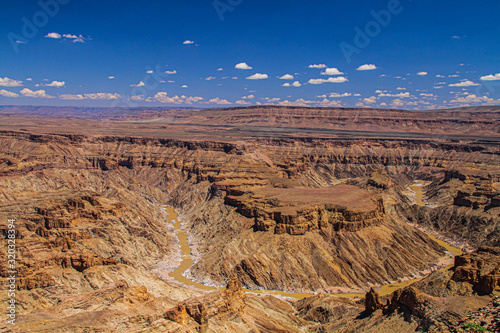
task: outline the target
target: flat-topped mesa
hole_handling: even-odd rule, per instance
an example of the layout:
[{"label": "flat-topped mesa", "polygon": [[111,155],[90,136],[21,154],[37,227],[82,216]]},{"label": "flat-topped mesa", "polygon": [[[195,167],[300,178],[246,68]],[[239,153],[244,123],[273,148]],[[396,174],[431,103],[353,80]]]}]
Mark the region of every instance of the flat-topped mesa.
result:
[{"label": "flat-topped mesa", "polygon": [[370,225],[377,225],[382,221],[384,214],[383,202],[380,196],[351,185],[339,185],[334,187],[322,188],[273,188],[267,187],[259,188],[241,195],[227,195],[224,202],[237,208],[237,212],[247,217],[255,219],[255,230],[273,232],[277,234],[303,235],[308,231],[314,230],[357,231]]}]

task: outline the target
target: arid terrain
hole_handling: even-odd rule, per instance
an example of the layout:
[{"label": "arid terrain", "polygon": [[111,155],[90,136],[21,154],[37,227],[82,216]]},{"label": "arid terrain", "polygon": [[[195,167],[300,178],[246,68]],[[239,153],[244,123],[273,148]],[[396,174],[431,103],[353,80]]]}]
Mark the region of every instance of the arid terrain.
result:
[{"label": "arid terrain", "polygon": [[[265,106],[221,109],[98,109],[35,107],[0,107],[0,220],[2,257],[7,257],[8,219],[15,219],[17,238],[17,326],[1,327],[2,331],[28,332],[454,332],[463,327],[482,325],[492,332],[500,328],[496,295],[500,290],[500,107],[491,106],[431,111],[282,107]],[[173,224],[164,207],[176,208],[194,264],[183,273],[185,278],[208,288],[189,287],[171,276],[186,255],[178,228]],[[4,285],[9,278],[7,263],[0,263]],[[2,302],[8,298],[3,287]]]}]

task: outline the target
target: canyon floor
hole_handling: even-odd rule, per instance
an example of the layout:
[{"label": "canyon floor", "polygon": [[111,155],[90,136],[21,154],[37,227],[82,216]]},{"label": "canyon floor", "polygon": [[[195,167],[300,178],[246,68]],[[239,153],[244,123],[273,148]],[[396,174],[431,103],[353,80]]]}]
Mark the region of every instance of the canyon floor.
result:
[{"label": "canyon floor", "polygon": [[[2,258],[8,257],[9,219],[15,219],[16,243],[16,324],[0,323],[1,332],[458,332],[480,326],[492,332],[500,329],[497,294],[500,289],[500,107],[476,107],[431,111],[282,107],[269,106],[221,109],[123,109],[27,107],[0,107],[0,221]],[[8,286],[11,269],[6,261],[0,263],[2,285]],[[5,305],[9,300],[6,286],[0,294]]]}]

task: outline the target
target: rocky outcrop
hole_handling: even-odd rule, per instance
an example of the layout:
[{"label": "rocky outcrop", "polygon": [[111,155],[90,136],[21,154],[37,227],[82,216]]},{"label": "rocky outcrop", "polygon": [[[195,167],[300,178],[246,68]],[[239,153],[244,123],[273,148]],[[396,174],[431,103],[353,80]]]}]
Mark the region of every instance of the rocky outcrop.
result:
[{"label": "rocky outcrop", "polygon": [[462,282],[466,282],[472,285],[473,290],[482,295],[487,295],[492,293],[500,288],[500,248],[486,247],[480,247],[477,251],[459,256],[455,257],[454,272],[451,278],[453,281]]},{"label": "rocky outcrop", "polygon": [[370,288],[370,290],[365,296],[365,313],[368,315],[380,309],[384,308],[384,306],[380,300],[379,294],[372,288]]},{"label": "rocky outcrop", "polygon": [[200,325],[205,325],[212,317],[221,317],[231,315],[237,315],[241,314],[245,305],[245,294],[238,280],[235,278],[229,280],[224,291],[215,292],[200,298],[186,300],[182,303],[164,313],[165,318],[176,322],[183,325],[186,325],[193,321]]}]

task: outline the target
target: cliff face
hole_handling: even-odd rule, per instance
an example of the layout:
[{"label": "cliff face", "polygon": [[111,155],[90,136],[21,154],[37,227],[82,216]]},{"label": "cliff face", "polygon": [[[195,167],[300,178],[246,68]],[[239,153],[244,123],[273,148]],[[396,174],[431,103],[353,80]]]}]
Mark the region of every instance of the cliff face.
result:
[{"label": "cliff face", "polygon": [[465,168],[457,167],[434,175],[430,184],[425,187],[427,205],[423,207],[414,206],[405,208],[405,214],[410,220],[428,228],[438,230],[451,239],[460,240],[474,248],[483,245],[496,246],[500,245],[500,231],[497,226],[500,221],[500,208],[499,204],[500,188],[500,172],[497,165],[492,165],[487,171],[476,168]]},{"label": "cliff face", "polygon": [[[30,188],[40,193],[62,188],[69,188],[75,191],[90,190],[103,197],[125,202],[134,207],[152,207],[144,199],[154,202],[171,202],[182,210],[198,252],[203,254],[191,269],[190,274],[200,281],[219,284],[235,273],[245,285],[256,288],[281,289],[296,291],[368,286],[383,283],[427,269],[444,251],[425,235],[391,215],[394,191],[410,177],[433,174],[458,166],[487,167],[495,163],[494,149],[478,145],[405,142],[261,140],[235,143],[186,141],[128,137],[95,137],[4,133],[2,140],[2,184],[11,198]],[[37,223],[46,227],[64,222],[40,209],[37,214],[44,218]],[[338,179],[358,177],[351,185],[338,184]],[[165,250],[158,248],[151,257],[158,261]],[[85,268],[84,259],[74,258],[75,267]],[[141,227],[132,223],[127,228],[137,233]],[[161,242],[144,234],[157,247]],[[131,253],[126,263],[134,263]],[[111,257],[109,250],[102,258]],[[158,208],[150,208],[152,212],[158,212]],[[109,239],[123,239],[117,235]]]}]

